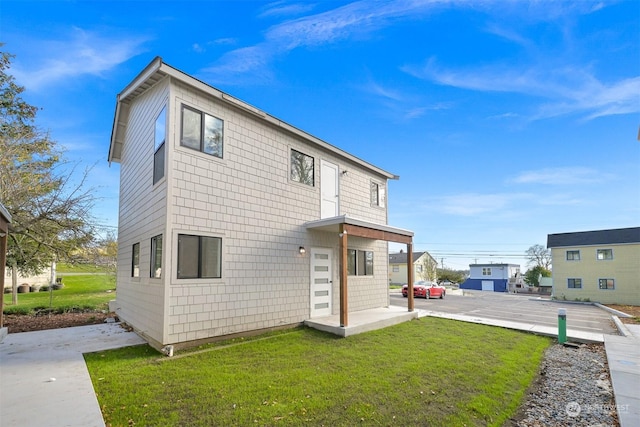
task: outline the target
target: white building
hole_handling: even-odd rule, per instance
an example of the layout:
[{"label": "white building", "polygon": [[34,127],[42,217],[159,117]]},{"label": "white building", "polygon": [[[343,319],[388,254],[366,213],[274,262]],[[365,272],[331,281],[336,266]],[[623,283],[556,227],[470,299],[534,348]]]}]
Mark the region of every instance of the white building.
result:
[{"label": "white building", "polygon": [[157,57],[118,95],[108,160],[120,163],[120,198],[118,251],[117,298],[110,307],[155,347],[205,340],[221,336],[297,324],[312,318],[340,313],[341,325],[347,326],[348,312],[388,306],[388,241],[404,243],[411,252],[413,232],[387,225],[387,180],[399,178],[204,83],[164,63]]}]

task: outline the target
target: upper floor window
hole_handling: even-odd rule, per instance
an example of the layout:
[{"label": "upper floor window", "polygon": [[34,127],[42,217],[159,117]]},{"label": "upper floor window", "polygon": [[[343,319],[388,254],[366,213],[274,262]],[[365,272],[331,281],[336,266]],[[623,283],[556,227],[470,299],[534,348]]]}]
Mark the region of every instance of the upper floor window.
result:
[{"label": "upper floor window", "polygon": [[156,119],[155,125],[154,136],[155,141],[154,144],[154,157],[153,180],[154,184],[164,177],[165,161],[165,151],[166,129],[166,105]]},{"label": "upper floor window", "polygon": [[140,265],[139,261],[140,255],[140,243],[137,243],[132,246],[132,263],[131,276],[134,277],[139,277],[140,273]]},{"label": "upper floor window", "polygon": [[178,238],[177,279],[193,278],[221,278],[222,238],[179,234]]},{"label": "upper floor window", "polygon": [[399,266],[395,265],[392,268],[392,272],[399,272]]},{"label": "upper floor window", "polygon": [[482,275],[485,276],[491,276],[492,272],[490,267],[483,267],[482,270]]},{"label": "upper floor window", "polygon": [[385,207],[386,205],[386,190],[384,185],[373,181],[372,180],[370,184],[371,192],[371,202],[372,206]]},{"label": "upper floor window", "polygon": [[181,145],[219,158],[223,158],[223,120],[183,105],[182,112]]},{"label": "upper floor window", "polygon": [[312,186],[314,186],[314,158],[298,151],[291,149],[291,159],[290,180]]},{"label": "upper floor window", "polygon": [[161,278],[162,264],[162,235],[158,235],[151,239],[151,267],[150,278]]},{"label": "upper floor window", "polygon": [[599,279],[599,289],[604,290],[614,290],[615,288],[615,283],[614,279]]},{"label": "upper floor window", "polygon": [[582,282],[580,278],[568,278],[568,288],[582,288]]},{"label": "upper floor window", "polygon": [[366,276],[373,275],[373,263],[374,253],[371,251],[366,251],[349,249],[347,255],[347,263],[348,275]]},{"label": "upper floor window", "polygon": [[597,252],[597,260],[609,260],[613,259],[613,254],[612,249],[598,249]]},{"label": "upper floor window", "polygon": [[580,251],[578,250],[569,250],[567,251],[566,252],[566,260],[576,261],[580,260]]}]

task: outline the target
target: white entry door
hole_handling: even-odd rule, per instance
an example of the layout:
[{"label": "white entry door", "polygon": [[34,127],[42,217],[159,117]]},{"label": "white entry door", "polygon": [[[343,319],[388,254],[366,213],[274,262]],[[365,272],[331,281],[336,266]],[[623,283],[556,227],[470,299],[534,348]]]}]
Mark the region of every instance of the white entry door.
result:
[{"label": "white entry door", "polygon": [[338,170],[338,166],[325,160],[321,160],[321,218],[329,218],[337,216],[339,213],[339,193]]},{"label": "white entry door", "polygon": [[311,272],[310,283],[310,302],[311,306],[310,317],[319,317],[331,315],[332,287],[332,250],[325,248],[311,248],[310,253],[311,263],[310,267]]},{"label": "white entry door", "polygon": [[494,282],[491,280],[489,280],[489,281],[483,280],[481,284],[482,286],[482,291],[494,291]]}]

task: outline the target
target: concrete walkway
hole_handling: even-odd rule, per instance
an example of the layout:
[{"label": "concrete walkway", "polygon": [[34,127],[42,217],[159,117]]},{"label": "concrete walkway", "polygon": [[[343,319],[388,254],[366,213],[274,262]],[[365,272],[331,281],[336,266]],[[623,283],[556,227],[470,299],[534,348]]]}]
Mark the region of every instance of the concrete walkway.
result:
[{"label": "concrete walkway", "polygon": [[0,344],[0,426],[20,426],[39,427],[62,426],[84,427],[105,426],[103,418],[82,353],[99,351],[146,343],[139,336],[132,332],[127,332],[117,324],[104,324],[12,334],[7,335]]},{"label": "concrete walkway", "polygon": [[[9,334],[0,344],[0,426],[68,426],[73,427],[104,426],[104,422],[82,353],[99,351],[146,343],[137,334],[123,330],[117,323],[23,333]],[[568,330],[567,335],[570,341],[593,342],[604,342],[621,427],[634,427],[640,425],[640,325],[618,325],[623,335],[608,335]],[[551,336],[556,336],[551,329],[529,324],[418,310],[418,316],[434,316],[519,330]],[[350,313],[350,323],[354,329],[352,333],[359,333],[367,319],[376,320],[380,313]],[[396,310],[388,310],[394,312],[386,314],[392,317],[400,315]]]}]

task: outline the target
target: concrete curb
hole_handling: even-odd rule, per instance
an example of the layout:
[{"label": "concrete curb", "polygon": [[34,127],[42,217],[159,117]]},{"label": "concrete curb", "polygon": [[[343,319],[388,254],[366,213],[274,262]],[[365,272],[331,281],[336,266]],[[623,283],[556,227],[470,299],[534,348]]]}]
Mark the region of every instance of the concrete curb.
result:
[{"label": "concrete curb", "polygon": [[614,315],[611,316],[611,317],[618,331],[622,336],[627,337],[632,336],[632,334],[626,326],[621,321],[618,316]]},{"label": "concrete curb", "polygon": [[600,308],[617,316],[618,317],[629,318],[633,317],[633,316],[618,310],[616,310],[606,306],[599,303],[594,303],[592,304]]}]

